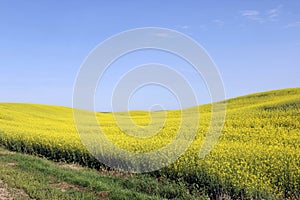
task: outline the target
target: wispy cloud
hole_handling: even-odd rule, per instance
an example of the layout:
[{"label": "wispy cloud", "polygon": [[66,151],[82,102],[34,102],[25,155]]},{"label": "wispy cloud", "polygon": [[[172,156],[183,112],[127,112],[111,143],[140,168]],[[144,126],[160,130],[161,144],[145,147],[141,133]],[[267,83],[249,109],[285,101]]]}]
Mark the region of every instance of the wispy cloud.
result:
[{"label": "wispy cloud", "polygon": [[261,21],[260,14],[261,13],[257,10],[242,10],[244,11],[240,11],[241,15],[251,20],[260,21]]},{"label": "wispy cloud", "polygon": [[219,27],[223,27],[225,23],[223,23],[225,22],[219,19],[215,19],[211,21],[213,22],[213,23]]},{"label": "wispy cloud", "polygon": [[245,10],[241,11],[241,13],[242,15],[250,18],[255,17],[255,19],[258,15],[259,17],[260,12],[257,10]]},{"label": "wispy cloud", "polygon": [[278,5],[276,8],[270,9],[263,12],[258,10],[244,10],[240,11],[240,14],[244,17],[250,20],[257,21],[255,22],[263,23],[272,21],[276,21],[276,18],[280,15],[281,11],[281,5]]},{"label": "wispy cloud", "polygon": [[276,8],[270,9],[266,11],[266,16],[269,20],[273,21],[271,20],[275,20],[275,18],[279,16],[281,12],[282,5],[278,5]]},{"label": "wispy cloud", "polygon": [[177,25],[176,24],[175,29],[184,30],[190,29],[190,26],[188,25]]},{"label": "wispy cloud", "polygon": [[206,25],[199,25],[198,28],[202,31],[207,31],[208,29]]},{"label": "wispy cloud", "polygon": [[286,28],[299,27],[300,27],[300,21],[296,21],[298,22],[293,22],[288,24],[286,27]]},{"label": "wispy cloud", "polygon": [[270,9],[272,10],[268,10],[266,13],[269,18],[274,18],[278,16],[279,14],[279,9]]},{"label": "wispy cloud", "polygon": [[184,25],[179,28],[183,29],[188,29],[190,27],[188,25]]}]

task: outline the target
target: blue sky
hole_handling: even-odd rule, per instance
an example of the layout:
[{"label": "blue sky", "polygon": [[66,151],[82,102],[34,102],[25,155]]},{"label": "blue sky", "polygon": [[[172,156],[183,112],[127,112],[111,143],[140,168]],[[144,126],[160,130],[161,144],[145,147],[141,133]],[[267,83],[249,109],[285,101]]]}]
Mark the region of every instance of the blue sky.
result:
[{"label": "blue sky", "polygon": [[[204,47],[216,64],[221,74],[226,92],[228,98],[261,91],[300,86],[300,2],[296,0],[292,1],[278,1],[274,0],[258,1],[155,1],[76,1],[0,0],[0,102],[22,102],[72,106],[72,99],[73,85],[80,66],[91,50],[97,45],[109,37],[125,30],[144,27],[161,27],[177,30],[191,37]],[[147,109],[155,104],[160,104],[167,109],[173,109],[177,107],[176,101],[168,91],[153,86],[149,86],[137,92],[130,104],[130,109]],[[173,65],[180,70],[188,67],[176,57],[146,50],[119,60],[119,65],[131,66],[151,62],[158,62]],[[96,110],[110,110],[110,98],[104,95],[109,93],[120,68],[117,61],[109,77],[103,91],[97,91],[96,102]],[[189,78],[196,90],[199,104],[209,102],[209,94],[203,95],[206,91],[202,80],[190,73]]]}]

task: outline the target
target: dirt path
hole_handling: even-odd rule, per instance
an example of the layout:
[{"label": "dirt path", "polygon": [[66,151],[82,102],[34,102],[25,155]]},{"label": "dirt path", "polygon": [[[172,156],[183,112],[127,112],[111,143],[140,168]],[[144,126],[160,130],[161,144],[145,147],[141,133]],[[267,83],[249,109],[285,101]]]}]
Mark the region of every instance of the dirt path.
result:
[{"label": "dirt path", "polygon": [[0,180],[0,200],[4,200],[13,199],[11,196],[13,195],[8,191],[6,183],[5,185],[1,179]]},{"label": "dirt path", "polygon": [[0,179],[0,200],[12,200],[16,198],[29,199],[30,199],[28,195],[22,190],[18,189],[11,189],[7,187],[9,186]]}]

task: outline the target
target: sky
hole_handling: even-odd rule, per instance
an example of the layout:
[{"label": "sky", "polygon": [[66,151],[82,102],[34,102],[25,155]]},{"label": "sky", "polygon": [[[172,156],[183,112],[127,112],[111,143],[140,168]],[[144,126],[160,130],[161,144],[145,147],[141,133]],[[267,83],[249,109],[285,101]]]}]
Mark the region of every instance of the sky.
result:
[{"label": "sky", "polygon": [[[96,46],[110,37],[124,31],[137,28],[150,27],[160,27],[178,31],[192,38],[205,49],[215,64],[221,76],[225,90],[226,98],[230,98],[252,93],[269,90],[293,87],[300,87],[300,1],[296,0],[284,1],[273,0],[257,1],[214,1],[189,0],[185,1],[133,0],[92,1],[20,0],[0,0],[0,102],[20,102],[59,105],[72,107],[73,88],[77,75],[82,64],[89,54]],[[169,53],[152,50],[146,50],[125,55],[112,64],[100,83],[95,94],[95,109],[101,111],[112,111],[111,96],[114,87],[122,75],[127,71],[139,65],[150,63],[161,63],[172,67],[184,75],[194,89],[198,104],[209,103],[210,95],[202,78],[193,72],[192,67],[181,59]],[[177,109],[179,105],[175,95],[166,88],[155,85],[147,85],[135,91],[128,102],[129,109]],[[120,98],[116,104],[125,100]]]}]

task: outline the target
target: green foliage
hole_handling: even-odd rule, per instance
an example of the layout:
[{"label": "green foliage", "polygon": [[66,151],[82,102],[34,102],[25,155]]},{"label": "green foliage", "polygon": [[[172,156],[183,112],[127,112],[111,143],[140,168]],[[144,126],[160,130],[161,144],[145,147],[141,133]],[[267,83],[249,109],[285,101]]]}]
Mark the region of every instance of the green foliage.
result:
[{"label": "green foliage", "polygon": [[[22,189],[27,196],[20,195],[17,199],[105,199],[110,199],[114,200],[127,199],[164,199],[172,196],[175,199],[191,199],[195,198],[200,199],[205,196],[199,195],[195,197],[188,194],[188,189],[184,186],[173,183],[167,180],[162,181],[158,181],[154,178],[146,175],[140,175],[130,176],[127,174],[117,173],[113,176],[108,173],[101,173],[94,169],[85,168],[78,165],[69,165],[62,163],[54,163],[44,159],[32,156],[20,154],[12,154],[0,148],[0,179],[7,183],[9,188]],[[11,164],[10,168],[7,164]]]}]

